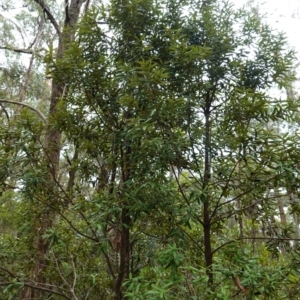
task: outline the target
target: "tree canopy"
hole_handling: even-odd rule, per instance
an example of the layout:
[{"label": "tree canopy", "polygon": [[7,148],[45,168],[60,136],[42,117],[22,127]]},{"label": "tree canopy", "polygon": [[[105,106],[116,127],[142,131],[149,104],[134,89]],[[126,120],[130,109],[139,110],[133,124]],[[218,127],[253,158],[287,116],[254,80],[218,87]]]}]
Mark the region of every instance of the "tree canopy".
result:
[{"label": "tree canopy", "polygon": [[[4,299],[133,299],[300,299],[299,197],[300,187],[299,167],[300,155],[298,144],[299,101],[293,89],[295,54],[288,46],[284,34],[274,31],[256,11],[250,8],[236,9],[230,1],[216,0],[165,0],[112,0],[108,2],[76,0],[64,2],[35,0],[22,2],[22,9],[14,1],[2,3],[1,26],[5,33],[0,41],[6,63],[1,70],[0,131],[0,297]],[[25,33],[33,40],[29,43],[24,37]],[[10,12],[13,17],[5,17]]]}]

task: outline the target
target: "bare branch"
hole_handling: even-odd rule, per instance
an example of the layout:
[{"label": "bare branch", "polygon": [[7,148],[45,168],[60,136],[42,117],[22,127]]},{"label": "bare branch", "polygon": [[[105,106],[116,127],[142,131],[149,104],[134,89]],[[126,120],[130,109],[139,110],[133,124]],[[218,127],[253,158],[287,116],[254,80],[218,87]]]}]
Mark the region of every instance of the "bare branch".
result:
[{"label": "bare branch", "polygon": [[22,102],[13,101],[2,99],[0,99],[0,102],[5,103],[7,103],[19,105],[26,107],[38,114],[39,116],[46,125],[47,121],[47,120],[45,116],[42,112],[35,108],[29,105]]},{"label": "bare branch", "polygon": [[91,236],[89,236],[85,234],[73,225],[72,221],[71,221],[58,209],[55,206],[51,205],[40,198],[36,196],[35,197],[36,201],[37,200],[48,207],[52,209],[52,210],[57,212],[68,224],[75,232],[84,237],[93,241],[98,242],[99,242],[99,239],[95,238]]},{"label": "bare branch", "polygon": [[33,0],[38,4],[39,4],[43,11],[47,16],[50,21],[54,27],[60,39],[61,37],[61,32],[60,27],[56,20],[43,0]]},{"label": "bare branch", "polygon": [[[23,285],[29,287],[33,289],[44,291],[53,294],[58,295],[68,300],[72,300],[72,298],[70,298],[64,294],[54,290],[45,288],[34,284],[28,284],[30,283],[20,281]],[[2,282],[4,283],[0,283],[0,286],[6,286],[11,284],[15,284],[17,282]]]},{"label": "bare branch", "polygon": [[84,12],[82,13],[86,14],[89,8],[90,4],[90,0],[87,0],[84,8]]},{"label": "bare branch", "polygon": [[[23,31],[19,25],[17,23],[10,19],[5,17],[4,15],[0,14],[0,17],[9,22],[10,22],[16,27],[20,34],[22,38],[23,44],[23,45],[27,44],[25,42]],[[26,35],[26,32],[25,33]]]},{"label": "bare branch", "polygon": [[[32,72],[33,63],[35,58],[35,52],[37,49],[41,40],[44,23],[44,19],[42,18],[39,23],[38,30],[34,43],[35,43],[32,56],[31,55],[29,66],[26,73],[26,77],[23,84],[22,85],[19,95],[19,102],[23,102],[23,100],[25,96],[25,94],[28,88],[29,83],[31,78]],[[17,106],[17,108],[16,112],[18,112],[20,108],[20,106]]]},{"label": "bare branch", "polygon": [[298,238],[291,238],[269,237],[239,237],[239,238],[232,240],[228,241],[214,249],[212,252],[212,254],[216,253],[218,251],[222,248],[232,243],[234,243],[241,240],[260,240],[277,241],[298,241],[299,243],[300,239]]},{"label": "bare branch", "polygon": [[29,54],[33,54],[34,52],[34,50],[30,49],[24,49],[16,48],[5,46],[0,46],[0,49],[12,51],[18,53]]},{"label": "bare branch", "polygon": [[[20,282],[24,284],[24,286],[27,286],[31,288],[48,292],[61,296],[68,300],[73,300],[64,294],[54,290],[39,286],[39,283],[35,283],[33,284],[26,282],[24,282],[18,278],[18,276],[14,274],[9,270],[5,268],[0,266],[0,270],[1,270],[7,273],[12,277],[16,279]],[[0,286],[9,285],[14,283],[16,282],[2,282],[1,284],[0,282]]]},{"label": "bare branch", "polygon": [[[44,23],[45,22],[44,19],[41,19],[38,26],[38,30],[36,35],[33,41],[28,48],[19,48],[11,46],[0,46],[0,49],[12,51],[18,53],[27,54],[31,54],[33,55],[42,50],[43,49],[37,49],[38,46],[41,39],[42,32]],[[30,49],[33,47],[34,45],[34,49]]]},{"label": "bare branch", "polygon": [[235,164],[232,169],[228,178],[227,178],[225,187],[224,187],[220,196],[212,213],[211,212],[210,220],[212,220],[215,214],[216,214],[219,207],[220,202],[222,198],[225,194],[229,187],[229,184],[232,178],[233,174],[236,169],[237,165],[239,164],[241,160],[239,158]]},{"label": "bare branch", "polygon": [[68,300],[72,300],[73,299],[64,294],[59,292],[52,289],[48,289],[40,286],[39,285],[35,285],[24,282],[24,286],[30,287],[30,288],[43,291],[58,295],[63,297]]},{"label": "bare branch", "polygon": [[71,260],[74,276],[74,278],[72,288],[72,293],[74,293],[75,298],[76,296],[74,292],[76,284],[77,278],[76,268],[75,263],[73,257],[74,256],[71,256]]},{"label": "bare branch", "polygon": [[4,106],[1,104],[0,103],[1,108],[2,108],[0,112],[0,116],[2,113],[3,111],[8,121],[10,120],[9,114],[8,113]]},{"label": "bare branch", "polygon": [[45,19],[43,18],[41,18],[39,22],[37,30],[37,34],[35,35],[34,39],[29,46],[28,49],[32,49],[30,48],[34,47],[34,51],[37,51],[37,48],[40,42],[42,34],[43,26],[44,28]]},{"label": "bare branch", "polygon": [[71,260],[74,274],[74,278],[73,285],[72,287],[63,275],[62,272],[62,271],[59,265],[58,260],[55,255],[53,251],[51,251],[51,253],[55,262],[55,264],[57,268],[59,275],[65,284],[66,284],[70,291],[72,295],[74,300],[78,300],[77,296],[76,295],[74,290],[76,283],[76,272],[74,262],[72,258]]},{"label": "bare branch", "polygon": [[9,270],[5,268],[0,266],[0,270],[4,271],[10,275],[12,277],[16,278],[16,276]]}]

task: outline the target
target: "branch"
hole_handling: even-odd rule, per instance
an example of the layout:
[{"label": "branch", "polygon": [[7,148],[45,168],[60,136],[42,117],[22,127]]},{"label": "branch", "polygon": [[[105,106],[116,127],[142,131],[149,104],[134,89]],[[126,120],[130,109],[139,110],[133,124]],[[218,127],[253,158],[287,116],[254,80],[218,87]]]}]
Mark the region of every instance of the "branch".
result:
[{"label": "branch", "polygon": [[32,54],[35,52],[31,49],[26,49],[16,48],[4,46],[0,46],[0,49],[5,50],[9,50],[17,53]]},{"label": "branch", "polygon": [[242,285],[239,277],[237,276],[235,277],[232,275],[233,280],[235,284],[238,288],[238,289],[244,293],[248,292],[247,291],[247,288],[246,288]]},{"label": "branch", "polygon": [[[27,70],[25,79],[23,84],[22,85],[19,95],[19,102],[23,102],[26,92],[28,88],[32,73],[32,69],[35,57],[35,51],[36,51],[41,39],[44,23],[44,18],[42,18],[39,23],[38,30],[38,31],[35,38],[34,43],[33,53],[30,59],[29,65]],[[19,112],[20,106],[17,106],[16,112]]]},{"label": "branch", "polygon": [[87,13],[87,12],[89,8],[90,2],[90,0],[87,0],[84,8],[84,13],[83,11],[84,15]]},{"label": "branch", "polygon": [[[0,46],[0,49],[5,50],[13,51],[13,52],[25,54],[37,54],[35,53],[44,49],[39,49],[38,51],[37,47],[41,38],[42,31],[44,23],[44,18],[39,22],[37,34],[33,41],[29,46],[28,48],[18,48],[11,46]],[[36,44],[34,48],[35,49],[30,49],[35,45],[33,44]],[[24,41],[24,38],[23,39]]]},{"label": "branch", "polygon": [[5,114],[8,121],[10,120],[10,119],[9,115],[7,111],[1,103],[0,104],[0,105],[2,109],[0,112],[0,116],[1,115],[3,111],[4,113]]},{"label": "branch", "polygon": [[[43,291],[52,293],[63,297],[68,300],[73,300],[64,294],[59,292],[52,289],[45,288],[37,285],[40,283],[33,284],[29,284],[31,283],[24,282],[18,279],[18,277],[9,270],[0,266],[0,270],[7,272],[10,276],[16,279],[20,282],[24,284],[23,285],[31,288]],[[7,285],[9,285],[14,283],[16,282],[2,282],[4,283],[0,283],[0,286]]]},{"label": "branch", "polygon": [[228,190],[229,186],[229,182],[230,182],[234,172],[237,166],[240,162],[241,161],[239,158],[235,164],[232,169],[230,174],[226,181],[226,184],[222,191],[221,195],[220,196],[212,213],[210,217],[210,219],[211,221],[219,208],[220,204],[220,202],[226,191]]},{"label": "branch", "polygon": [[[219,204],[218,208],[222,207],[223,206],[233,202],[245,195],[249,193],[250,193],[256,189],[256,185],[255,187],[253,187],[238,195],[230,200],[227,201],[223,203]],[[262,182],[263,183],[266,185],[268,183],[273,180],[277,177],[281,176],[283,174],[281,173],[279,174],[277,174],[270,178]],[[278,197],[280,197],[279,195]]]},{"label": "branch", "polygon": [[37,49],[37,47],[41,39],[42,31],[45,23],[45,19],[43,18],[41,18],[38,25],[37,33],[34,39],[29,46],[28,49],[32,49],[30,48],[34,47],[34,51],[38,50]]},{"label": "branch", "polygon": [[24,285],[33,288],[31,289],[35,289],[47,292],[61,296],[68,300],[72,300],[72,299],[64,294],[54,290],[45,288],[38,286],[26,283],[25,281],[24,284]]},{"label": "branch", "polygon": [[[51,251],[51,253],[54,259],[59,275],[63,281],[67,286],[69,288],[74,300],[78,300],[78,299],[74,291],[74,287],[76,282],[76,272],[74,269],[74,283],[73,287],[72,287],[63,275],[57,259],[53,251]],[[72,262],[72,266],[74,267],[73,263],[73,259]]]},{"label": "branch", "polygon": [[22,38],[23,44],[24,45],[26,44],[25,41],[22,29],[21,28],[16,22],[11,19],[5,17],[4,15],[0,14],[0,17],[9,22],[10,22],[16,27],[20,34]]},{"label": "branch", "polygon": [[[255,206],[263,201],[272,199],[276,199],[281,197],[288,196],[292,193],[290,192],[288,192],[288,193],[271,197],[262,198],[240,209],[235,210],[226,212],[222,214],[214,219],[211,219],[211,224],[213,224],[222,220],[226,218],[226,219],[232,216],[240,213],[246,211],[246,210]],[[222,206],[231,202],[233,201],[231,200],[228,201],[223,203],[216,208],[218,208]],[[234,200],[238,198],[240,196],[237,196]],[[256,188],[254,187],[252,190],[253,190]],[[245,194],[243,193],[241,196],[242,196]]]},{"label": "branch", "polygon": [[47,120],[44,114],[35,108],[27,104],[21,102],[13,101],[2,99],[0,99],[0,102],[5,103],[7,103],[19,105],[26,107],[38,114],[39,116],[46,125],[47,121]]},{"label": "branch", "polygon": [[212,251],[212,255],[213,254],[229,244],[242,240],[260,240],[277,241],[300,241],[300,238],[290,238],[266,237],[239,237],[239,238],[226,242],[218,247]]},{"label": "branch", "polygon": [[35,199],[39,201],[43,204],[47,206],[58,213],[69,225],[75,232],[84,237],[93,241],[98,242],[99,242],[99,239],[94,238],[85,234],[74,226],[72,222],[57,208],[43,200],[37,196],[35,196]]},{"label": "branch", "polygon": [[[69,300],[73,300],[64,294],[54,290],[41,287],[37,285],[31,284],[24,282],[20,281],[23,285],[29,287],[33,289],[44,291],[49,293],[61,296],[66,299]],[[5,285],[15,284],[15,282],[2,282],[4,283],[0,283],[0,286],[7,286]]]},{"label": "branch", "polygon": [[5,268],[0,266],[0,270],[5,271],[7,273],[12,277],[17,278],[11,271]]},{"label": "branch", "polygon": [[61,37],[61,31],[59,25],[54,17],[47,6],[44,2],[43,0],[34,0],[42,9],[43,11],[47,16],[50,21],[54,27],[59,37],[60,39]]},{"label": "branch", "polygon": [[[184,199],[188,206],[190,206],[190,203],[184,192],[180,183],[179,178],[176,174],[175,169],[174,171],[174,167],[175,166],[171,165],[172,171],[174,175],[175,179],[177,183],[177,185],[179,189],[180,194],[182,195]],[[195,216],[196,218],[199,223],[203,226],[204,226],[204,224],[202,220],[196,215]]]},{"label": "branch", "polygon": [[195,245],[196,243],[196,245],[200,251],[204,254],[205,254],[204,250],[203,250],[197,241],[186,231],[178,224],[176,224],[183,232],[188,238],[192,240]]},{"label": "branch", "polygon": [[72,256],[71,255],[71,260],[74,276],[72,288],[72,293],[74,297],[74,298],[78,299],[77,298],[74,292],[76,284],[77,278],[76,268],[74,260]]}]

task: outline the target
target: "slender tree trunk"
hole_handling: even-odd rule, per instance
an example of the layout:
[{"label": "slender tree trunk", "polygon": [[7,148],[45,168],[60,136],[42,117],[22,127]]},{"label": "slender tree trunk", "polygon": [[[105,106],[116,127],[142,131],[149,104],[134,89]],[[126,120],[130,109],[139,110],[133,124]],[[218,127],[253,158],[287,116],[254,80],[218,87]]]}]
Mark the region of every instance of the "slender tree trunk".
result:
[{"label": "slender tree trunk", "polygon": [[[286,215],[284,209],[284,198],[280,197],[277,200],[279,212],[281,224],[284,226],[288,225],[287,224]],[[281,246],[280,247],[281,253],[284,255],[286,252],[285,246],[283,245]],[[276,191],[278,194],[279,196],[279,193],[280,192]]]},{"label": "slender tree trunk", "polygon": [[[121,300],[125,299],[123,294],[122,285],[124,281],[129,278],[129,265],[131,252],[130,245],[130,232],[131,220],[130,213],[127,207],[127,203],[125,202],[122,209],[120,217],[121,225],[121,242],[119,252],[119,264],[118,273],[115,279],[114,286],[114,300]],[[132,145],[133,141],[129,139],[124,142],[120,149],[121,153],[122,167],[122,180],[124,184],[124,189],[126,189],[126,183],[130,180],[132,176],[133,170],[131,163],[132,149]],[[128,120],[132,117],[131,112],[127,111],[124,116],[124,119]]]},{"label": "slender tree trunk", "polygon": [[[24,98],[30,82],[30,80],[32,76],[32,69],[35,57],[35,54],[37,50],[40,45],[43,30],[44,26],[44,22],[46,21],[42,17],[39,23],[38,31],[35,39],[35,43],[33,48],[33,52],[30,59],[29,64],[24,82],[20,90],[18,102],[23,102]],[[18,114],[20,110],[20,106],[17,106],[16,110],[16,114]]]},{"label": "slender tree trunk", "polygon": [[[237,216],[238,225],[239,231],[239,236],[241,239],[244,235],[244,226],[243,222],[242,215],[240,212]],[[242,164],[241,159],[238,164],[238,181],[239,185],[241,184],[241,180]],[[241,200],[239,197],[236,202],[237,210],[241,210],[242,208]],[[241,152],[241,149],[240,150]],[[244,153],[243,154],[244,156]]]},{"label": "slender tree trunk", "polygon": [[122,229],[121,230],[121,242],[119,254],[120,257],[119,270],[118,274],[115,280],[114,287],[115,296],[114,294],[114,300],[120,300],[124,299],[123,293],[122,290],[122,285],[125,279],[129,278],[129,271],[130,249],[130,232],[129,228],[131,221],[128,210],[125,208],[123,208],[121,214]]},{"label": "slender tree trunk", "polygon": [[[297,213],[292,213],[292,217],[294,226],[294,233],[293,237],[297,240],[294,241],[294,248],[297,249],[298,249],[299,245],[300,232],[299,223],[299,217]],[[293,199],[294,195],[292,193],[289,198],[290,205],[293,205],[296,200]]]},{"label": "slender tree trunk", "polygon": [[284,201],[280,196],[277,201],[278,205],[279,212],[281,224],[285,226],[286,226],[287,222],[286,221],[286,215],[284,211]]},{"label": "slender tree trunk", "polygon": [[[239,231],[239,237],[242,238],[243,238],[244,234],[244,228],[242,216],[240,213],[237,215],[237,219]],[[237,210],[241,210],[242,209],[241,200],[238,198],[236,202]]]},{"label": "slender tree trunk", "polygon": [[294,231],[294,239],[295,237],[296,241],[294,241],[294,248],[297,249],[299,245],[300,232],[299,223],[299,218],[297,214],[295,213],[293,213],[294,229],[295,233]]},{"label": "slender tree trunk", "polygon": [[213,258],[211,240],[211,229],[210,208],[210,204],[209,185],[211,178],[211,139],[210,116],[210,98],[208,93],[207,95],[205,111],[204,110],[205,120],[205,150],[204,173],[203,191],[204,197],[203,220],[204,234],[204,248],[206,268],[206,272],[208,276],[208,282],[211,287],[213,283],[213,275],[212,268]]},{"label": "slender tree trunk", "polygon": [[[35,232],[34,247],[37,253],[34,266],[31,271],[31,278],[38,283],[43,284],[47,281],[44,274],[47,267],[47,255],[49,248],[49,242],[43,237],[47,230],[53,226],[53,221],[55,218],[55,213],[51,207],[57,206],[55,194],[55,187],[59,168],[59,164],[61,141],[61,132],[56,125],[56,118],[58,106],[58,102],[62,99],[64,94],[65,84],[62,80],[54,76],[52,83],[50,105],[44,145],[45,157],[48,169],[48,173],[45,179],[48,184],[45,196],[44,203],[39,204],[41,212],[36,220],[34,220],[35,226]],[[34,0],[41,7],[56,30],[59,40],[56,58],[57,62],[64,57],[65,51],[70,43],[73,39],[74,34],[73,30],[78,20],[81,6],[85,0],[76,0],[66,1],[65,10],[65,18],[63,30],[61,31],[57,22],[46,4],[40,0]],[[25,287],[20,299],[34,299],[41,297],[41,293],[37,290]]]}]

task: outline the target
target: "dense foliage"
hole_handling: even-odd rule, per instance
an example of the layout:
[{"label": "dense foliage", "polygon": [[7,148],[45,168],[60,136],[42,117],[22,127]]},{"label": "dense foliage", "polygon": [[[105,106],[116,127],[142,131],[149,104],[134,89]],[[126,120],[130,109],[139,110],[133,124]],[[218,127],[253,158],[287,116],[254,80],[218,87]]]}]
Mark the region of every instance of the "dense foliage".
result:
[{"label": "dense foliage", "polygon": [[[7,28],[7,35],[1,41],[9,63],[1,72],[0,185],[0,295],[1,299],[240,299],[300,299],[299,194],[298,100],[292,92],[294,53],[288,49],[284,35],[273,31],[253,9],[236,10],[228,1],[196,1],[112,0],[106,4],[88,1],[67,1],[61,11],[37,0],[24,2],[25,8],[15,19],[32,29],[36,38],[28,49],[14,46],[13,25],[3,19],[1,27]],[[18,61],[19,55],[32,55],[28,70]],[[12,7],[2,5],[8,12]]]}]

